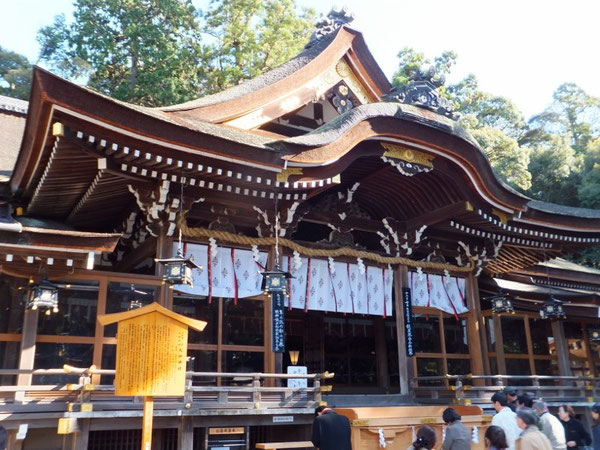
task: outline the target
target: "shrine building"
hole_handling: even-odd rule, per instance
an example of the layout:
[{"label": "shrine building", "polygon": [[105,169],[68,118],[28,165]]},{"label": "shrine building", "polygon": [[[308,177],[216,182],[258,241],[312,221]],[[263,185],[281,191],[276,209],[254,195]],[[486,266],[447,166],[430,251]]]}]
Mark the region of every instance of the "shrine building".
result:
[{"label": "shrine building", "polygon": [[[142,403],[135,397],[114,397],[116,326],[101,324],[96,317],[155,303],[207,324],[203,332],[189,331],[186,397],[155,399],[155,448],[171,449],[252,448],[262,442],[309,439],[314,407],[323,401],[338,408],[478,405],[489,411],[491,395],[509,385],[554,403],[571,402],[582,415],[600,396],[599,271],[568,262],[568,255],[600,244],[600,211],[561,206],[527,198],[499,180],[478,143],[458,123],[449,105],[438,94],[439,82],[429,73],[419,73],[408,87],[392,87],[361,36],[341,13],[322,22],[303,52],[280,67],[220,93],[170,107],[149,108],[118,101],[35,67],[29,104],[0,96],[0,423],[8,429],[13,448],[139,449]],[[179,251],[194,260],[193,285],[164,283],[165,265],[155,260],[174,259]],[[274,320],[272,297],[263,291],[263,272],[278,268],[287,273],[285,303]],[[289,382],[288,367],[306,367],[307,377]],[[57,434],[60,419],[68,419],[68,427]]]}]

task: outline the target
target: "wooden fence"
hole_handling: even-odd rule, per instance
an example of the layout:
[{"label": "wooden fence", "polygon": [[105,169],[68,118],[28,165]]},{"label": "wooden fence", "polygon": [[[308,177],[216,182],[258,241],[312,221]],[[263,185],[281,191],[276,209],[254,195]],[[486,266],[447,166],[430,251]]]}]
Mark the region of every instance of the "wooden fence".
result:
[{"label": "wooden fence", "polygon": [[[328,390],[331,386],[321,386],[321,380],[334,377],[330,373],[296,375],[265,373],[187,372],[186,391],[183,397],[155,397],[155,411],[173,411],[223,409],[280,409],[313,408],[321,401],[322,391]],[[0,385],[0,420],[13,414],[28,413],[57,413],[72,412],[93,413],[94,418],[104,411],[135,411],[136,416],[142,411],[143,399],[136,397],[118,397],[114,395],[114,384],[96,384],[92,382],[114,378],[115,370],[80,369],[67,367],[62,369],[12,370],[0,369],[0,377],[25,375],[35,377],[60,377],[62,383],[52,384]],[[287,387],[287,379],[308,379],[308,387],[302,388]]]},{"label": "wooden fence", "polygon": [[528,393],[548,403],[574,403],[579,404],[596,402],[600,399],[600,377],[524,375],[467,375],[426,376],[413,378],[411,385],[412,395],[416,403],[438,404],[443,403],[491,405],[491,397],[494,393],[502,391],[506,386],[514,387],[518,393]]}]

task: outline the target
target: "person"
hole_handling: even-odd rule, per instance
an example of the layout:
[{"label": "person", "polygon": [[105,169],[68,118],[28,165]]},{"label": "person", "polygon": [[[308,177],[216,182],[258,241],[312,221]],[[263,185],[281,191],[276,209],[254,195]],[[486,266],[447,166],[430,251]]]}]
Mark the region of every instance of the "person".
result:
[{"label": "person", "polygon": [[501,427],[492,425],[487,428],[484,437],[485,447],[490,450],[504,450],[508,448],[508,446],[505,432]]},{"label": "person", "polygon": [[517,408],[525,406],[526,407],[532,408],[534,397],[528,393],[518,394],[516,401]]},{"label": "person", "polygon": [[576,450],[577,448],[591,445],[591,436],[585,428],[582,422],[575,418],[575,412],[571,406],[564,404],[559,407],[558,411],[558,415],[564,427],[565,431],[566,444],[569,450]]},{"label": "person", "polygon": [[5,429],[1,424],[0,426],[0,450],[6,450],[8,442],[8,437],[7,433]]},{"label": "person", "polygon": [[515,450],[515,442],[521,432],[516,423],[516,414],[512,411],[508,405],[508,400],[505,394],[501,392],[497,392],[490,398],[497,413],[492,419],[492,425],[502,428],[506,436],[507,443],[510,450]]},{"label": "person", "polygon": [[315,409],[315,418],[313,422],[312,435],[312,440],[313,445],[321,450],[351,450],[351,432],[349,420],[344,416],[338,414],[332,409],[325,406],[320,406]]},{"label": "person", "polygon": [[460,415],[452,408],[448,408],[444,410],[442,417],[443,421],[447,424],[446,434],[441,449],[444,450],[470,450],[471,446],[471,435],[467,428],[462,424]]},{"label": "person", "polygon": [[540,431],[536,425],[537,419],[536,413],[531,408],[525,407],[518,408],[516,413],[517,417],[516,421],[519,428],[523,430],[520,437],[516,442],[516,446],[517,450],[552,450],[552,446],[549,439]]},{"label": "person", "polygon": [[422,449],[431,450],[435,446],[437,438],[434,429],[428,426],[422,426],[417,432],[416,439],[407,450],[418,450]]},{"label": "person", "polygon": [[509,408],[514,412],[516,412],[517,406],[517,392],[515,388],[513,387],[508,386],[504,388],[503,393],[506,395],[508,403],[507,403]]},{"label": "person", "polygon": [[565,430],[558,418],[551,414],[550,414],[546,403],[542,401],[538,400],[533,403],[533,410],[539,415],[539,424],[542,431],[550,441],[553,449],[556,450],[565,450],[566,448]]},{"label": "person", "polygon": [[600,402],[593,405],[591,410],[591,414],[593,421],[592,431],[593,443],[594,450],[600,450]]}]

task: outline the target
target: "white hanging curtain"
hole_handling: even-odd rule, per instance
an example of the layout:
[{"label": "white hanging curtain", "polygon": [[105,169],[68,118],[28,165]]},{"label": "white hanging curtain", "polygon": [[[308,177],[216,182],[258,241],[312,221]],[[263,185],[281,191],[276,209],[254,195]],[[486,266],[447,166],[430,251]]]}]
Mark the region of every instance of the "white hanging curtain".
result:
[{"label": "white hanging curtain", "polygon": [[[211,251],[211,263],[209,267],[208,258],[208,246],[201,244],[185,244],[186,256],[193,256],[196,263],[200,265],[202,269],[193,271],[193,287],[178,285],[176,289],[181,292],[202,296],[207,296],[233,298],[240,298],[256,296],[262,293],[261,287],[262,279],[260,273],[267,262],[267,252],[259,252],[258,265],[254,259],[252,251],[248,250],[217,247],[215,254]],[[208,275],[209,270],[211,274],[210,283]]]},{"label": "white hanging curtain", "polygon": [[[289,280],[290,299],[286,299],[286,306],[296,309],[384,316],[390,316],[393,312],[392,292],[393,286],[393,270],[344,262],[302,257],[300,268],[296,267],[294,258],[285,256],[281,261],[282,269],[291,273],[293,278]],[[217,246],[216,251],[203,244],[185,244],[186,256],[192,256],[203,269],[194,271],[193,276],[194,286],[176,286],[178,291],[195,295],[231,298],[241,298],[261,295],[262,271],[267,265],[267,252],[259,252],[258,261],[255,261],[252,251]],[[210,265],[208,260],[209,252],[211,257]]]},{"label": "white hanging curtain", "polygon": [[446,277],[442,275],[412,272],[409,272],[409,279],[411,286],[413,306],[434,307],[450,314],[461,314],[468,311],[466,300],[466,286],[464,278],[452,277]]}]

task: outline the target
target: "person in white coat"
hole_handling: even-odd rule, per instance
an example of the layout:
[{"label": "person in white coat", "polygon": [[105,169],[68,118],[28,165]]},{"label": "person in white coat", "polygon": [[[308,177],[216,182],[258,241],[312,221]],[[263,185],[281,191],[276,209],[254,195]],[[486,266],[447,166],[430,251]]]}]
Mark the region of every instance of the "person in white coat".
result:
[{"label": "person in white coat", "polygon": [[512,411],[508,404],[507,396],[503,393],[499,392],[493,395],[491,400],[497,413],[492,419],[491,424],[499,427],[503,429],[505,433],[509,450],[515,450],[515,442],[522,432],[517,425],[516,418],[516,413]]}]

